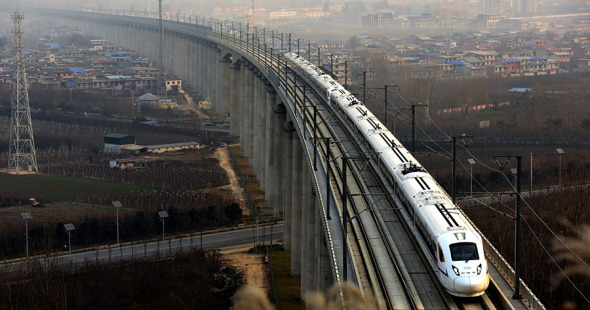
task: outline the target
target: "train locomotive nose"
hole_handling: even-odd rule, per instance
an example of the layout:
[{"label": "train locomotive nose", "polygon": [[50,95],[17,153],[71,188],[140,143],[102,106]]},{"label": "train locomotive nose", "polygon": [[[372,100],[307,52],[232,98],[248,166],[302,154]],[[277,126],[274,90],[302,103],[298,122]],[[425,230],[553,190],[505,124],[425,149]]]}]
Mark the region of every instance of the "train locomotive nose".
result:
[{"label": "train locomotive nose", "polygon": [[470,296],[479,295],[487,288],[486,281],[485,277],[473,276],[475,277],[459,277],[454,280],[454,286],[455,290],[459,295],[466,296]]}]

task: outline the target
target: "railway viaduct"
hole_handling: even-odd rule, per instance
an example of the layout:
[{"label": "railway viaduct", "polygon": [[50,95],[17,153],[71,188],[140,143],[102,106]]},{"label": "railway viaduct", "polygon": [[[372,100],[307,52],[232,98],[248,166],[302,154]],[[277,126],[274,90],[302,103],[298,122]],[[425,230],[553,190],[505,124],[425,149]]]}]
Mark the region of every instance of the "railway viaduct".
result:
[{"label": "railway viaduct", "polygon": [[[239,137],[241,147],[249,158],[262,189],[277,218],[284,219],[285,232],[283,238],[284,247],[291,251],[291,274],[301,276],[301,296],[347,281],[356,284],[368,299],[381,304],[380,308],[399,309],[456,309],[466,306],[441,291],[419,249],[424,246],[410,236],[414,230],[393,191],[382,182],[382,176],[364,144],[337,111],[332,110],[306,79],[288,66],[281,55],[292,48],[292,42],[280,40],[274,32],[254,27],[249,29],[244,25],[193,16],[164,21],[163,67],[177,76],[203,97],[210,97],[218,114],[229,118],[231,134]],[[160,29],[158,20],[133,14],[94,13],[56,10],[44,10],[41,15],[77,26],[89,35],[99,37],[135,50],[151,59],[158,59]],[[521,298],[514,299],[514,271],[486,239],[485,245],[493,284],[475,308],[510,309],[545,309],[522,281],[519,286]],[[344,293],[339,290],[341,300]]]}]

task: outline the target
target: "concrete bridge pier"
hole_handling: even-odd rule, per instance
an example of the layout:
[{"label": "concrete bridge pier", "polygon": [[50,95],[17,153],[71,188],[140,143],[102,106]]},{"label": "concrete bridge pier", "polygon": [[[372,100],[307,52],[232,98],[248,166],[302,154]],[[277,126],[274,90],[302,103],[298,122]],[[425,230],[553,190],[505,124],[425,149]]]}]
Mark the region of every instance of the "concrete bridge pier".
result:
[{"label": "concrete bridge pier", "polygon": [[255,128],[256,118],[256,102],[258,95],[256,88],[257,83],[257,79],[255,73],[255,67],[251,66],[249,99],[249,105],[248,109],[249,117],[248,115],[249,120],[247,124],[248,128],[248,142],[247,147],[250,160],[250,166],[253,167],[254,152],[255,144],[254,135],[256,127]]},{"label": "concrete bridge pier", "polygon": [[195,60],[193,56],[194,52],[194,43],[191,37],[187,37],[183,39],[186,41],[186,49],[183,54],[188,64],[185,66],[183,66],[184,70],[183,87],[184,90],[184,85],[186,82],[188,88],[194,84],[194,77],[193,73],[195,66]]},{"label": "concrete bridge pier", "polygon": [[276,143],[275,138],[275,134],[274,132],[276,128],[275,123],[278,116],[274,110],[277,98],[276,92],[269,84],[265,85],[267,92],[266,111],[265,144],[265,161],[263,164],[265,175],[265,185],[264,189],[266,197],[270,207],[272,207],[275,215],[277,214],[276,210],[275,187],[274,171],[276,168],[276,153],[274,152]]},{"label": "concrete bridge pier", "polygon": [[253,72],[255,73],[254,99],[253,106],[254,110],[253,121],[253,128],[252,135],[253,142],[252,157],[250,157],[250,163],[254,170],[257,180],[260,181],[260,151],[262,139],[261,135],[259,134],[261,129],[261,114],[263,114],[261,107],[261,103],[264,99],[265,102],[265,92],[262,88],[258,70],[256,67]]},{"label": "concrete bridge pier", "polygon": [[300,138],[294,135],[293,140],[293,166],[292,171],[293,175],[292,190],[292,200],[291,239],[291,275],[301,275],[301,261],[302,255],[301,251],[302,222],[302,213],[303,193],[302,188],[303,160],[302,156],[303,152],[300,142]]},{"label": "concrete bridge pier", "polygon": [[309,275],[308,271],[309,265],[308,257],[311,249],[308,238],[308,230],[313,228],[308,224],[309,211],[309,198],[311,195],[311,189],[309,185],[310,173],[307,158],[304,153],[302,157],[301,184],[302,195],[301,204],[301,229],[300,233],[301,273],[301,296],[305,296],[308,288],[307,285]]},{"label": "concrete bridge pier", "polygon": [[196,75],[196,83],[195,87],[200,96],[203,100],[207,98],[204,94],[204,76],[205,78],[204,69],[204,62],[206,58],[204,54],[204,46],[203,42],[197,41],[196,48],[196,55],[194,56],[197,60],[197,66],[195,71]]},{"label": "concrete bridge pier", "polygon": [[[165,70],[165,74],[168,72],[173,72],[174,69],[172,65],[172,60],[175,56],[176,58],[175,51],[172,47],[174,44],[172,41],[172,36],[169,35],[165,33],[163,39],[163,65],[160,66]],[[168,78],[167,76],[166,79]]]},{"label": "concrete bridge pier", "polygon": [[[201,98],[201,93],[200,89],[202,81],[201,80],[203,74],[201,72],[203,57],[203,55],[201,51],[201,44],[198,39],[194,39],[195,52],[194,52],[192,57],[195,59],[195,66],[193,67],[192,68],[195,81],[192,85],[194,92],[198,93]],[[196,101],[200,100],[201,99],[195,98]]]},{"label": "concrete bridge pier", "polygon": [[230,116],[230,78],[231,80],[230,72],[231,60],[228,55],[226,55],[220,59],[221,63],[219,64],[221,69],[220,75],[219,88],[218,86],[221,110],[220,117],[219,121],[225,123],[226,119]]},{"label": "concrete bridge pier", "polygon": [[[210,98],[212,101],[212,105],[217,104],[213,100],[214,96],[210,93],[212,78],[213,80],[212,71],[212,62],[214,61],[213,57],[213,53],[210,44],[207,44],[204,50],[205,61],[203,66],[204,72],[203,70],[204,75],[203,84],[203,92],[204,96]],[[214,106],[211,107],[214,109]]]},{"label": "concrete bridge pier", "polygon": [[293,148],[294,134],[293,130],[290,130],[291,123],[287,121],[283,124],[287,129],[283,131],[284,133],[284,172],[283,177],[284,185],[282,189],[283,197],[284,231],[284,246],[286,250],[292,250],[292,224],[293,214],[292,209],[293,203],[292,198],[294,158],[293,153]]},{"label": "concrete bridge pier", "polygon": [[[319,250],[319,260],[318,271],[316,274],[318,277],[319,286],[318,287],[318,291],[323,291],[325,290],[334,284],[334,276],[332,273],[330,258],[326,241],[327,239],[325,234],[321,227],[322,226],[318,226],[321,232],[320,237]],[[321,221],[321,217],[319,220]]]},{"label": "concrete bridge pier", "polygon": [[216,111],[218,115],[221,113],[221,109],[222,105],[220,101],[220,98],[218,93],[220,89],[219,76],[219,69],[220,67],[218,61],[220,57],[220,51],[215,44],[212,49],[211,61],[209,65],[211,69],[211,77],[209,81],[210,86],[208,93],[211,97]]},{"label": "concrete bridge pier", "polygon": [[322,242],[322,234],[320,212],[321,202],[316,198],[316,204],[314,210],[314,265],[313,272],[313,288],[315,291],[319,291],[323,289],[322,284],[322,277],[321,270],[323,262],[322,259],[322,250],[321,248],[326,246]]},{"label": "concrete bridge pier", "polygon": [[230,66],[230,121],[231,119],[230,128],[230,134],[234,136],[240,136],[240,122],[242,115],[240,112],[240,96],[242,92],[242,75],[242,67],[241,63],[237,62],[233,62]]},{"label": "concrete bridge pier", "polygon": [[267,154],[266,149],[266,145],[268,141],[266,138],[267,126],[267,119],[272,111],[271,109],[268,109],[268,98],[270,94],[267,90],[267,81],[260,71],[259,73],[260,83],[261,100],[257,103],[259,108],[258,125],[257,135],[260,139],[259,148],[257,149],[258,153],[256,157],[258,166],[258,180],[259,180],[261,189],[266,192],[267,181],[266,178],[266,169],[267,171],[266,160]]},{"label": "concrete bridge pier", "polygon": [[252,73],[252,67],[250,63],[247,64],[247,70],[245,70],[245,78],[243,102],[244,115],[243,130],[240,136],[244,136],[244,142],[242,148],[246,157],[251,157],[251,148],[250,144],[252,143],[251,136],[252,138],[252,121],[253,115],[252,110],[254,77]]},{"label": "concrete bridge pier", "polygon": [[273,173],[273,181],[271,185],[273,188],[273,201],[275,209],[275,217],[280,218],[284,218],[284,205],[283,184],[285,184],[285,137],[284,125],[286,118],[286,108],[280,101],[278,96],[274,96],[277,98],[277,104],[273,107],[274,123],[274,138],[272,139],[274,144],[271,148],[271,152],[273,153],[274,166]]},{"label": "concrete bridge pier", "polygon": [[206,50],[207,58],[207,63],[205,64],[206,70],[206,77],[205,84],[206,82],[205,91],[205,95],[211,99],[212,103],[212,109],[217,112],[218,110],[217,103],[214,93],[213,95],[214,89],[215,73],[215,65],[216,57],[212,47],[210,46]]},{"label": "concrete bridge pier", "polygon": [[249,75],[248,64],[246,60],[242,58],[241,83],[241,87],[243,91],[239,100],[239,131],[238,129],[239,135],[239,140],[241,145],[242,151],[243,149],[245,153],[246,135],[247,117],[246,113],[247,113],[246,99],[248,96],[248,79]]},{"label": "concrete bridge pier", "polygon": [[311,167],[308,167],[310,177],[307,178],[307,184],[303,185],[308,187],[309,191],[307,202],[303,207],[308,209],[306,219],[307,225],[306,234],[306,247],[308,248],[307,255],[304,256],[307,275],[306,280],[306,285],[307,292],[311,292],[317,290],[315,278],[316,258],[319,254],[316,250],[316,216],[318,203],[317,195],[315,192],[315,188],[312,187],[311,172]]},{"label": "concrete bridge pier", "polygon": [[189,38],[184,39],[188,41],[188,54],[186,58],[188,60],[188,64],[186,67],[186,72],[187,78],[183,82],[183,89],[187,90],[190,86],[194,92],[195,80],[195,74],[194,74],[196,66],[195,43],[193,39],[189,37]]},{"label": "concrete bridge pier", "polygon": [[[167,73],[179,74],[178,68],[179,69],[176,65],[177,62],[175,61],[180,55],[181,50],[182,46],[182,40],[173,35],[168,34],[166,33],[164,37],[164,56],[165,54],[164,60],[166,64],[165,67]],[[166,79],[170,79],[171,77],[166,76]]]}]

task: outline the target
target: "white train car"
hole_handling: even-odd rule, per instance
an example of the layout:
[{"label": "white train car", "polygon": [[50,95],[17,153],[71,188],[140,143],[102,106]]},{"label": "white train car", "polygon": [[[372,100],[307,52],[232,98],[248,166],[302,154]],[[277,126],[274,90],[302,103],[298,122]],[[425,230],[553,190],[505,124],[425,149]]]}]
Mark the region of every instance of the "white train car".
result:
[{"label": "white train car", "polygon": [[369,143],[380,168],[384,173],[410,217],[417,232],[416,238],[423,240],[425,255],[441,284],[450,294],[461,297],[473,297],[483,295],[489,284],[489,275],[481,237],[470,224],[461,212],[453,204],[447,194],[434,179],[417,161],[410,153],[383,125],[364,105],[328,75],[323,74],[321,70],[294,53],[288,53],[284,55],[299,72],[303,72],[319,89],[326,93],[328,102],[343,112],[356,129]]}]

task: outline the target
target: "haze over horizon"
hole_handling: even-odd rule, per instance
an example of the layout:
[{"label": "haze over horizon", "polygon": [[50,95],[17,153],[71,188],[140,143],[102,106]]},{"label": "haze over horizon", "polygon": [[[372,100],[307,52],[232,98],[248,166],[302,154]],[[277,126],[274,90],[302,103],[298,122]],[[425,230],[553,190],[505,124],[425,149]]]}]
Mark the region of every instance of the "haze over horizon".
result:
[{"label": "haze over horizon", "polygon": [[[270,10],[276,10],[298,8],[320,7],[326,4],[332,5],[361,3],[367,10],[389,7],[394,10],[400,7],[419,6],[434,8],[444,6],[477,6],[478,1],[456,0],[443,1],[439,0],[425,0],[421,1],[407,0],[376,0],[372,1],[322,0],[301,0],[297,1],[287,0],[255,0],[255,7]],[[31,6],[40,7],[48,7],[78,9],[110,9],[144,11],[156,11],[158,6],[158,0],[147,1],[143,0],[101,0],[90,3],[76,0],[14,0],[0,5],[5,10],[20,8],[24,9]],[[252,7],[252,0],[220,0],[216,1],[204,0],[163,0],[164,11],[173,12],[179,11],[185,14],[211,14],[216,7]],[[590,7],[586,1],[580,0],[557,1],[551,0],[539,0],[539,6],[544,8],[543,13],[550,13],[561,8],[583,9]]]}]

